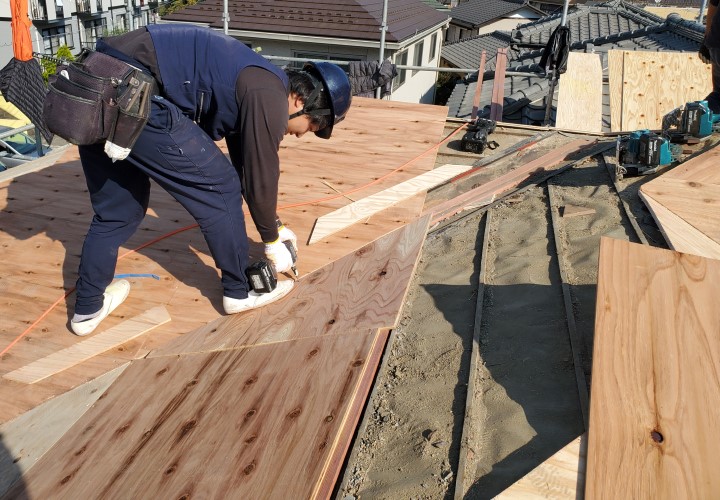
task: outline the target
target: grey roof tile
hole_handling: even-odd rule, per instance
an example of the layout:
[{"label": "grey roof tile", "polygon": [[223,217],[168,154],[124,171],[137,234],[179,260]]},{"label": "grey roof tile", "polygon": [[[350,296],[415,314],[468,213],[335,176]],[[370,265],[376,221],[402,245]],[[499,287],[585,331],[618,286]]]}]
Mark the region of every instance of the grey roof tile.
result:
[{"label": "grey roof tile", "polygon": [[[229,0],[230,29],[241,30],[379,41],[383,2],[379,0]],[[386,38],[387,42],[400,42],[416,34],[446,21],[449,17],[419,0],[395,0],[389,4]],[[211,27],[222,28],[222,0],[206,0],[164,17],[163,20],[208,23]]]},{"label": "grey roof tile", "polygon": [[454,20],[473,26],[481,26],[491,21],[509,14],[523,8],[524,0],[468,0],[451,9],[451,15]]},{"label": "grey roof tile", "polygon": [[[607,52],[613,49],[655,51],[670,50],[696,52],[704,36],[704,27],[692,21],[688,21],[672,15],[665,19],[642,12],[640,8],[628,5],[620,0],[614,0],[598,6],[579,6],[568,15],[568,24],[571,28],[571,50],[600,52],[603,69],[607,71]],[[549,80],[542,75],[543,71],[538,65],[544,45],[552,32],[560,24],[559,15],[553,15],[522,26],[512,32],[513,40],[522,40],[523,44],[511,45],[508,54],[508,70],[539,72],[539,77],[522,77],[507,75],[505,85],[505,107],[503,117],[505,121],[529,124],[536,124],[538,115],[544,118],[544,101],[549,91]],[[448,101],[449,116],[460,118],[469,118],[476,86],[477,74],[458,83]],[[476,41],[457,42],[457,46],[466,43],[476,51],[464,54],[465,60],[479,59],[480,50],[489,49],[492,36],[485,36],[482,43],[476,47]],[[493,63],[492,68],[486,67],[480,102],[490,103],[492,94]],[[607,85],[603,87],[603,130],[610,130],[609,99]],[[453,44],[450,50],[454,54],[459,53],[461,49]],[[526,40],[532,40],[538,45],[524,46]],[[552,104],[556,106],[558,83]],[[489,115],[489,104],[482,112]],[[443,58],[446,49],[449,45],[443,46]]]}]

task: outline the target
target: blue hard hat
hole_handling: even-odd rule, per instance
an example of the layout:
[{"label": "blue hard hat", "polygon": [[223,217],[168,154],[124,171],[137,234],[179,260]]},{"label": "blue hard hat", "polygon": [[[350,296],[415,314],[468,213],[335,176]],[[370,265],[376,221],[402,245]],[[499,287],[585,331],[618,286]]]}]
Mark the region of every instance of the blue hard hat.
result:
[{"label": "blue hard hat", "polygon": [[[352,98],[350,82],[346,73],[338,66],[334,64],[326,62],[308,62],[303,66],[303,71],[310,73],[320,80],[324,91],[328,92],[331,109],[329,111],[333,118],[332,122],[326,127],[314,133],[319,137],[327,139],[331,136],[334,125],[342,121],[345,117],[350,107]],[[311,114],[326,110],[313,110],[307,112]]]}]

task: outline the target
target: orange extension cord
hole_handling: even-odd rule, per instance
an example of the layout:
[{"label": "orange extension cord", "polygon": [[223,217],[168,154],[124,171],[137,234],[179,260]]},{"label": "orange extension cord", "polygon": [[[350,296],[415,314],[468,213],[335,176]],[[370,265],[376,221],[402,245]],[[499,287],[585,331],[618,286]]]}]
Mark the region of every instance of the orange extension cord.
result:
[{"label": "orange extension cord", "polygon": [[[421,154],[388,173],[366,184],[342,193],[324,198],[314,200],[300,203],[284,205],[277,208],[278,211],[291,208],[325,202],[345,196],[364,189],[377,183],[398,172],[407,166],[439,148],[446,143],[459,132],[467,126],[466,122],[439,143],[433,146]],[[75,287],[71,287],[64,295],[59,298],[36,320],[24,331],[5,348],[0,353],[0,359],[16,344],[31,331],[62,301],[75,291]],[[197,227],[197,223],[173,231],[161,236],[123,254],[118,257],[118,261],[140,250],[181,232]]]}]

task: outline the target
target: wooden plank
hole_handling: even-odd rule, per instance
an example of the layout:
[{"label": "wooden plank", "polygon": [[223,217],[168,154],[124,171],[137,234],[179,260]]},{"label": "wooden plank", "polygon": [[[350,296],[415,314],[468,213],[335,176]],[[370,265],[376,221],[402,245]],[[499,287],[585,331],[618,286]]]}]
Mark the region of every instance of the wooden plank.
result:
[{"label": "wooden plank", "polygon": [[380,192],[364,198],[318,218],[314,227],[308,243],[310,245],[366,218],[376,214],[380,211],[394,205],[400,201],[411,197],[415,195],[452,178],[472,168],[471,166],[447,164]]},{"label": "wooden plank", "polygon": [[482,247],[479,259],[478,287],[476,300],[470,363],[463,422],[458,463],[457,474],[455,482],[454,500],[463,500],[467,490],[465,475],[466,475],[466,465],[469,449],[470,426],[476,421],[481,421],[474,415],[474,402],[477,390],[476,386],[479,375],[478,362],[480,355],[479,351],[482,328],[482,315],[484,303],[488,248],[489,244],[490,222],[492,211],[490,210],[485,215]]},{"label": "wooden plank", "polygon": [[357,251],[309,275],[302,277],[288,296],[277,302],[249,312],[222,318],[203,327],[180,337],[166,346],[149,354],[150,357],[174,355],[191,352],[204,352],[288,340],[301,337],[325,335],[341,332],[351,328],[368,328],[375,329],[395,326],[418,260],[427,229],[428,217],[424,217],[379,239]]},{"label": "wooden plank", "polygon": [[595,214],[596,210],[592,208],[576,206],[577,205],[566,205],[559,207],[560,215],[564,218],[569,218],[587,215]]},{"label": "wooden plank", "polygon": [[238,498],[315,498],[325,491],[321,486],[332,471],[328,463],[342,461],[340,436],[354,417],[350,415],[360,386],[372,378],[381,342],[388,335],[366,330],[212,353],[136,360],[89,411],[24,477],[24,493],[33,498],[177,498],[199,494],[209,497]]},{"label": "wooden plank", "polygon": [[44,379],[109,350],[117,347],[150,331],[171,320],[167,310],[163,305],[151,309],[114,327],[86,338],[67,348],[58,351],[36,361],[4,375],[2,378],[28,384],[32,384]]},{"label": "wooden plank", "polygon": [[560,76],[556,122],[556,127],[565,129],[589,132],[602,132],[602,99],[603,75],[600,55],[593,53],[569,52],[567,71]]},{"label": "wooden plank", "polygon": [[486,62],[486,50],[482,50],[480,63],[478,71],[478,76],[474,95],[472,112],[471,113],[471,120],[475,120],[477,116],[479,109],[481,92]]},{"label": "wooden plank", "polygon": [[551,168],[568,157],[572,153],[589,144],[589,140],[579,139],[570,142],[548,153],[488,182],[466,192],[456,197],[436,205],[425,210],[424,214],[432,214],[433,223],[456,214],[465,207],[471,205],[479,205],[486,202],[488,203],[515,187],[533,175]]},{"label": "wooden plank", "polygon": [[650,211],[664,237],[671,248],[678,251],[710,258],[720,259],[720,245],[705,235],[699,232],[687,222],[669,210],[662,204],[643,192],[642,187],[639,193],[640,197],[644,202]]},{"label": "wooden plank", "polygon": [[651,182],[643,185],[643,192],[654,199],[659,201],[668,209],[691,225],[698,231],[720,244],[720,184],[711,184],[694,181],[678,180],[661,176]]},{"label": "wooden plank", "polygon": [[25,473],[30,470],[40,457],[51,448],[94,403],[128,366],[127,363],[62,395],[56,397],[9,422],[0,426],[0,436],[2,436],[2,445],[8,453],[0,453],[0,468],[3,472],[0,476],[0,497]]},{"label": "wooden plank", "polygon": [[585,484],[585,471],[587,448],[587,434],[583,434],[553,455],[518,481],[494,498],[501,500],[559,499],[574,500],[582,497]]},{"label": "wooden plank", "polygon": [[661,499],[714,498],[720,490],[720,477],[717,473],[716,459],[720,426],[717,409],[720,404],[720,311],[717,305],[717,284],[720,280],[720,261],[603,237],[600,250],[587,473],[586,498],[656,498]]},{"label": "wooden plank", "polygon": [[610,50],[608,53],[608,78],[610,106],[611,131],[616,132],[624,130],[622,120],[623,98],[624,74],[624,59],[625,51],[619,50]]},{"label": "wooden plank", "polygon": [[711,66],[703,63],[694,52],[666,52],[625,51],[623,58],[622,130],[629,131],[641,129],[651,129],[656,130],[661,128],[663,116],[673,109],[690,101],[704,99],[712,90]]},{"label": "wooden plank", "polygon": [[505,79],[507,60],[507,48],[498,48],[495,63],[495,73],[493,83],[493,88],[490,115],[490,119],[498,122],[502,121],[504,100],[504,93]]},{"label": "wooden plank", "polygon": [[[711,149],[680,164],[662,175],[661,178],[691,181],[720,185],[720,169],[717,167],[720,162],[720,146],[716,146]],[[655,181],[653,181],[647,184],[651,184]]]}]

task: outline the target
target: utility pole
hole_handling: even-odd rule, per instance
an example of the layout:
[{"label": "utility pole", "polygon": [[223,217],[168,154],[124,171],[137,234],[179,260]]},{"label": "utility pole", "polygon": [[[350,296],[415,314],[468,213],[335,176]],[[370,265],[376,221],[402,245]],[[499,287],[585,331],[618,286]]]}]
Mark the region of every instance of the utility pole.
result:
[{"label": "utility pole", "polygon": [[223,25],[224,35],[228,35],[229,13],[228,4],[228,0],[223,0]]},{"label": "utility pole", "polygon": [[[385,42],[386,38],[387,24],[387,20],[388,0],[384,0],[383,5],[381,31],[380,43],[379,60],[379,65],[381,66],[384,60]],[[382,90],[379,86],[376,90],[376,98],[379,99],[381,98],[381,90]]]},{"label": "utility pole", "polygon": [[702,2],[697,20],[698,23],[703,24],[703,19],[707,5],[707,0],[703,0]]}]

